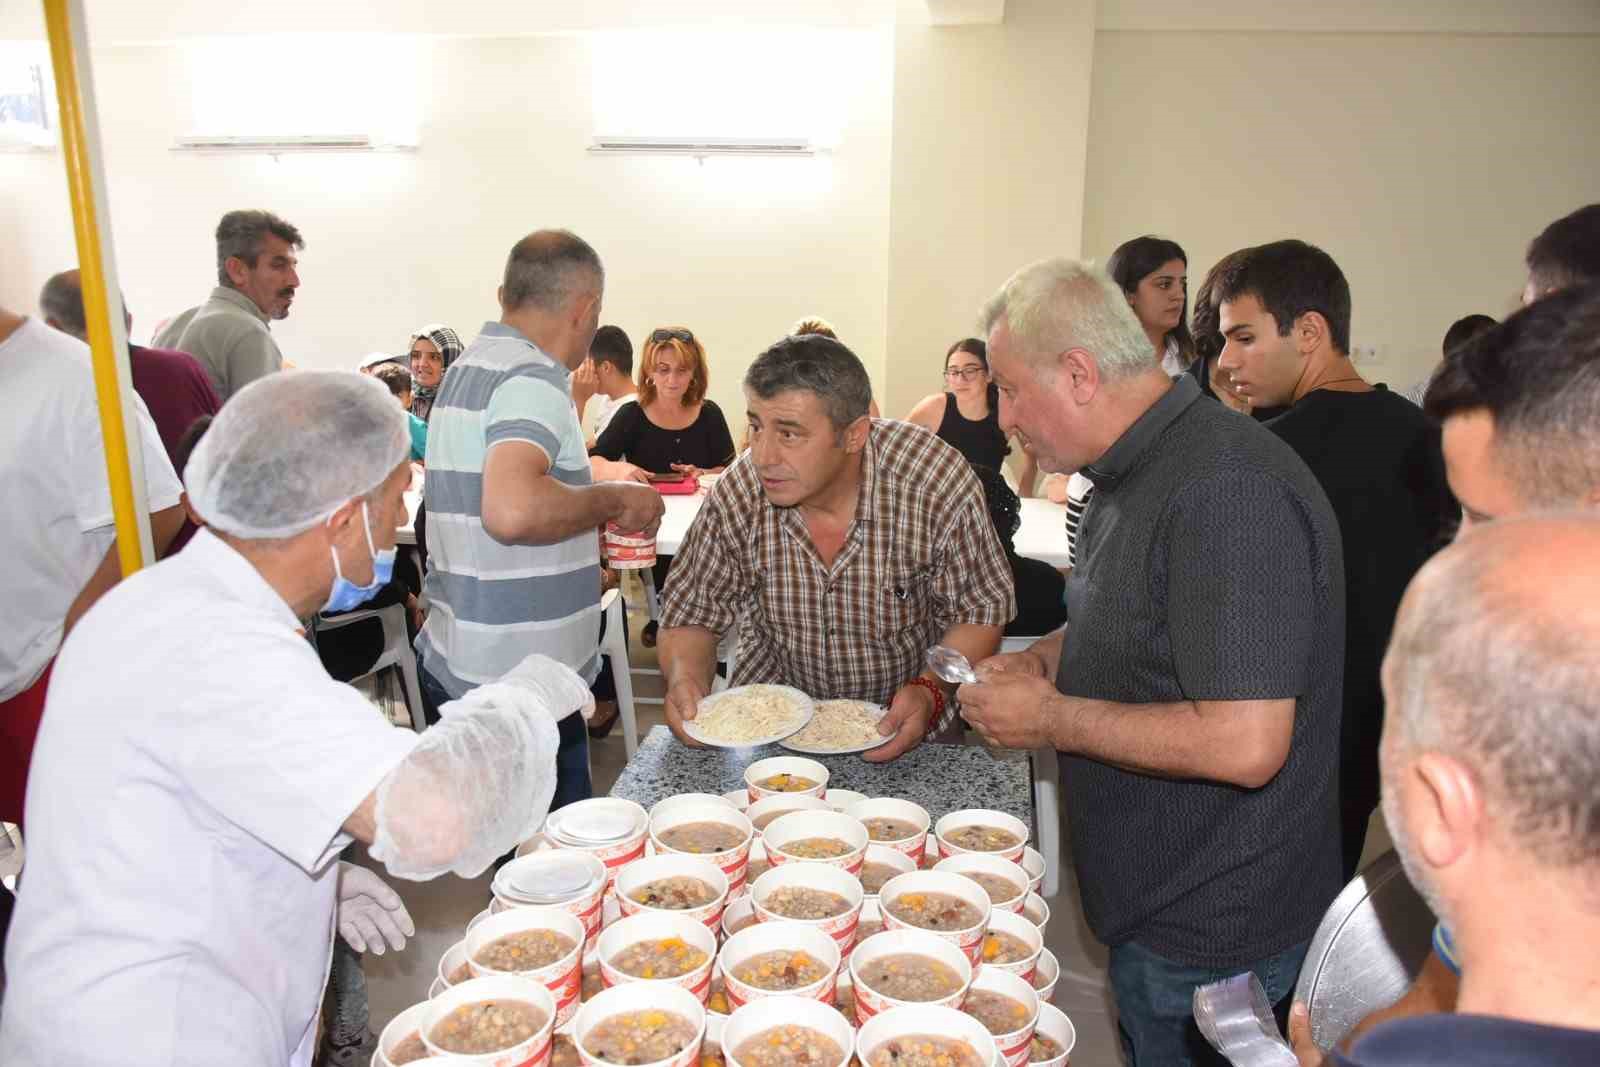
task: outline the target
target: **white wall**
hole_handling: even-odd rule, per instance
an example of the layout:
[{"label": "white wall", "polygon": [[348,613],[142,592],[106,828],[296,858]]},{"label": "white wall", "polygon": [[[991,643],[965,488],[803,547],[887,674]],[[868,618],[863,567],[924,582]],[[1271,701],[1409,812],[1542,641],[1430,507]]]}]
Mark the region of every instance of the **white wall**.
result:
[{"label": "white wall", "polygon": [[[429,40],[423,69],[395,73],[423,79],[421,148],[417,153],[203,157],[168,150],[191,113],[181,53],[174,45],[114,46],[94,53],[116,250],[138,337],[146,337],[157,321],[204,298],[215,280],[213,229],[222,212],[236,207],[268,207],[299,225],[308,243],[301,260],[302,288],[290,319],[273,326],[286,355],[302,366],[349,367],[367,350],[403,350],[414,326],[441,319],[468,337],[497,312],[494,297],[505,255],[518,236],[540,226],[568,226],[593,243],[608,267],[605,321],[622,324],[637,343],[652,326],[677,322],[694,328],[711,354],[713,398],[726,408],[737,435],[743,407],[739,381],[749,360],[804,313],[823,313],[855,344],[881,389],[886,284],[892,40],[884,29],[852,31],[850,52],[815,60],[815,76],[845,79],[850,107],[836,151],[812,160],[595,157],[585,151],[590,135],[590,44],[580,36]],[[61,156],[0,154],[1,304],[31,311],[45,276],[76,261]]]},{"label": "white wall", "polygon": [[1341,265],[1353,289],[1353,343],[1383,348],[1382,359],[1363,368],[1373,378],[1407,386],[1432,368],[1446,327],[1463,314],[1481,312],[1500,317],[1513,307],[1522,287],[1525,244],[1548,222],[1600,197],[1600,126],[1593,114],[1600,91],[1600,37],[1238,32],[1101,32],[1096,39],[1085,219],[1085,253],[1103,260],[1120,242],[1146,232],[1171,236],[1187,250],[1192,289],[1215,260],[1235,248],[1285,237],[1299,237],[1324,247]]}]

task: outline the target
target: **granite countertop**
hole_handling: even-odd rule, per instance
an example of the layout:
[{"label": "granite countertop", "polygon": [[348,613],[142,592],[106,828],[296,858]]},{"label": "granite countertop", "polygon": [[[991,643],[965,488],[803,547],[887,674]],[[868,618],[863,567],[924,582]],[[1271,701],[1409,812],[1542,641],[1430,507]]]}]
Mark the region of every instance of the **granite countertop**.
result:
[{"label": "granite countertop", "polygon": [[[899,797],[922,805],[935,820],[948,812],[971,807],[1004,811],[1025,821],[1038,837],[1033,801],[1031,768],[1025,752],[996,752],[978,745],[925,744],[894,761],[881,764],[865,762],[860,755],[810,756],[829,768],[829,785],[858,791],[870,797]],[[632,800],[648,808],[659,800],[683,792],[723,793],[743,787],[743,771],[751,762],[771,756],[800,756],[774,744],[750,749],[692,749],[678,742],[663,724],[652,728],[613,786],[610,795]]]}]

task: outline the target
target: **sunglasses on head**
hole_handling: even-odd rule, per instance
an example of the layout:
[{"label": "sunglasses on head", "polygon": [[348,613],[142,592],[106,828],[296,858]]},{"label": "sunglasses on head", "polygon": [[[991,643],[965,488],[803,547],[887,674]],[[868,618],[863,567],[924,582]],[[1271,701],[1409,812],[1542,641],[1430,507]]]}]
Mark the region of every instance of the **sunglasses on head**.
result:
[{"label": "sunglasses on head", "polygon": [[650,344],[659,344],[674,340],[690,344],[694,343],[694,335],[686,329],[677,329],[661,328],[653,331],[648,339]]}]

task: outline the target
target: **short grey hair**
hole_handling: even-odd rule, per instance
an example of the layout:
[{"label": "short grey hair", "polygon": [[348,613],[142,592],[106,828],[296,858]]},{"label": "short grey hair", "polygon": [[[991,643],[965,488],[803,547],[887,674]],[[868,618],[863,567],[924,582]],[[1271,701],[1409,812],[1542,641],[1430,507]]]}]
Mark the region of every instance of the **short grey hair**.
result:
[{"label": "short grey hair", "polygon": [[265,235],[275,235],[296,250],[303,249],[304,243],[300,231],[292,224],[270,212],[258,210],[235,210],[225,214],[220,221],[215,234],[217,250],[217,267],[219,284],[224,287],[233,287],[226,270],[227,259],[236,258],[254,268],[263,249]]},{"label": "short grey hair", "polygon": [[858,357],[843,343],[820,333],[790,335],[777,342],[756,358],[746,372],[744,387],[760,399],[769,399],[788,391],[809,391],[821,400],[836,434],[869,413],[871,400],[870,378]]},{"label": "short grey hair", "polygon": [[40,310],[46,320],[52,321],[63,331],[77,338],[87,340],[87,329],[81,281],[76,271],[70,270],[57,273],[49,278],[41,290],[39,298]]},{"label": "short grey hair", "polygon": [[[1591,512],[1506,519],[1471,531],[1428,563],[1411,584],[1394,630],[1385,663],[1390,715],[1408,751],[1433,750],[1456,758],[1476,773],[1485,790],[1486,804],[1510,840],[1549,867],[1568,868],[1600,861],[1600,662],[1595,624],[1575,622],[1548,582],[1528,582],[1524,575],[1527,554],[1555,534],[1570,542],[1574,533],[1589,545],[1588,558],[1600,558],[1600,517]],[[1592,587],[1598,570],[1592,562],[1574,566]]]},{"label": "short grey hair", "polygon": [[604,270],[598,254],[587,242],[567,230],[541,230],[529,234],[517,242],[511,251],[505,267],[501,298],[503,308],[508,311],[528,306],[549,313],[561,312],[576,296],[604,290]]},{"label": "short grey hair", "polygon": [[1122,289],[1102,270],[1092,264],[1062,257],[1038,261],[1017,271],[986,304],[980,318],[980,333],[986,338],[1002,318],[1006,321],[1018,354],[1032,364],[1072,348],[1081,348],[1093,355],[1104,379],[1112,380],[1133,376],[1158,366],[1157,356],[1146,332],[1134,314]]}]

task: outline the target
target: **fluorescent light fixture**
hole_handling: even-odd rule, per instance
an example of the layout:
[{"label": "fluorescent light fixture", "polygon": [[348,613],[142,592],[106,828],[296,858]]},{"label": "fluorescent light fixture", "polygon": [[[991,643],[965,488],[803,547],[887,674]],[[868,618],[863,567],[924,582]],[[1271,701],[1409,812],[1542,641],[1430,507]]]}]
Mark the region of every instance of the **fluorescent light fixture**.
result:
[{"label": "fluorescent light fixture", "polygon": [[259,135],[226,135],[190,134],[175,138],[172,147],[174,151],[205,153],[265,153],[404,150],[416,146],[385,143],[365,134]]},{"label": "fluorescent light fixture", "polygon": [[588,150],[595,154],[673,155],[703,158],[709,156],[760,156],[807,157],[815,155],[818,149],[808,138],[799,137],[791,138],[762,137],[758,138],[641,136],[613,136],[595,135]]}]

